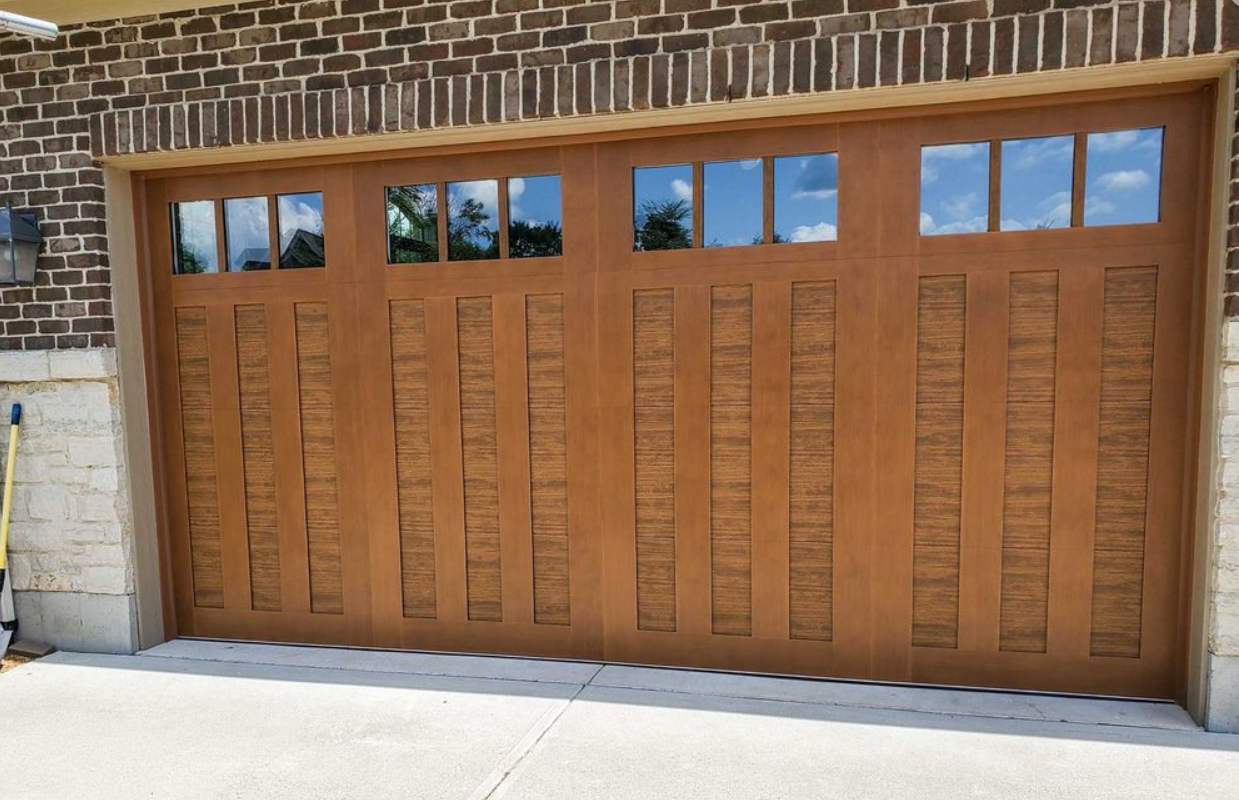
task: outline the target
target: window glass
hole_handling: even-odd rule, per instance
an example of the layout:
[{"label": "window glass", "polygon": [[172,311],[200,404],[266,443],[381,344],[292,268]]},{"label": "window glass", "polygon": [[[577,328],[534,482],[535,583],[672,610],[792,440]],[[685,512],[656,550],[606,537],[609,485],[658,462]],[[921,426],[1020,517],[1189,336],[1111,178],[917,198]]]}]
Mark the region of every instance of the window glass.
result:
[{"label": "window glass", "polygon": [[508,185],[509,229],[509,256],[513,258],[563,255],[563,242],[560,176],[556,175],[509,178]]},{"label": "window glass", "polygon": [[1085,226],[1146,223],[1157,222],[1160,218],[1160,195],[1163,130],[1158,128],[1088,134],[1084,219]]},{"label": "window glass", "polygon": [[633,171],[634,213],[634,249],[647,251],[690,248],[692,244],[693,210],[693,180],[691,164],[636,168]]},{"label": "window glass", "polygon": [[1049,137],[1008,140],[1002,142],[1001,164],[1000,231],[1064,228],[1071,226],[1072,192],[1074,164],[1074,136]]},{"label": "window glass", "polygon": [[989,164],[989,142],[976,142],[922,147],[921,182],[920,231],[922,235],[935,235],[986,231],[988,226]]},{"label": "window glass", "polygon": [[277,201],[280,252],[279,267],[283,269],[296,268],[323,267],[325,263],[323,210],[323,198],[321,192],[279,195]]},{"label": "window glass", "polygon": [[763,161],[759,159],[706,162],[703,166],[703,238],[705,247],[713,247],[760,244],[763,240]]},{"label": "window glass", "polygon": [[228,259],[228,270],[233,272],[263,270],[270,269],[270,237],[268,205],[267,196],[224,199],[225,234]]},{"label": "window glass", "polygon": [[218,271],[218,258],[214,201],[206,200],[176,203],[172,204],[172,219],[174,250],[174,269],[176,274],[214,273]]},{"label": "window glass", "polygon": [[838,156],[834,153],[775,157],[774,162],[774,242],[788,242],[833,241],[837,239],[837,224]]},{"label": "window glass", "polygon": [[499,258],[498,213],[498,180],[480,180],[447,184],[448,218],[448,259],[455,261]]},{"label": "window glass", "polygon": [[387,188],[388,261],[393,264],[435,262],[439,260],[437,191],[436,184],[421,184]]}]

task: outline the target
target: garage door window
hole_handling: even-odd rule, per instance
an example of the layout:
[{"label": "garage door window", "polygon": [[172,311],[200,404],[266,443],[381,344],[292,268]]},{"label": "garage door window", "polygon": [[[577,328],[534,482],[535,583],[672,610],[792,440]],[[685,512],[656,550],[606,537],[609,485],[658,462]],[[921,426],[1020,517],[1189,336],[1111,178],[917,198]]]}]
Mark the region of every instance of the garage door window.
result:
[{"label": "garage door window", "polygon": [[921,155],[921,203],[919,224],[921,235],[936,235],[981,232],[989,229],[988,201],[989,195],[990,142],[973,142],[922,147]]},{"label": "garage door window", "polygon": [[509,256],[515,258],[560,256],[563,252],[563,239],[560,177],[556,175],[510,178],[507,183],[508,193],[508,234]]},{"label": "garage door window", "polygon": [[670,250],[690,248],[692,244],[693,216],[693,167],[689,164],[635,168],[633,172],[634,214],[634,249],[640,251]]},{"label": "garage door window", "polygon": [[763,242],[763,163],[761,159],[747,159],[703,163],[704,241],[706,247],[717,247],[759,244]]},{"label": "garage door window", "polygon": [[1007,140],[1001,143],[1001,203],[1000,230],[1035,230],[1071,227],[1072,198],[1075,136],[1048,137]]},{"label": "garage door window", "polygon": [[1093,133],[1087,136],[1087,171],[1084,210],[1084,225],[1089,226],[1159,222],[1160,216],[1160,193],[1163,132],[1161,128],[1146,129]]},{"label": "garage door window", "polygon": [[1162,173],[1163,131],[1161,127],[979,142],[922,146],[919,228],[922,235],[960,234],[993,231],[1043,230],[1087,226],[1146,224],[1159,222]]},{"label": "garage door window", "polygon": [[323,267],[325,263],[323,207],[323,196],[321,192],[281,195],[277,196],[277,209],[279,229],[279,265],[280,269],[312,268]]},{"label": "garage door window", "polygon": [[775,157],[774,162],[774,224],[773,239],[774,243],[789,242],[833,241],[837,239],[838,189],[838,155],[833,153]]},{"label": "garage door window", "polygon": [[204,200],[174,203],[171,207],[174,262],[174,273],[179,274],[218,273],[218,249],[214,201]]},{"label": "garage door window", "polygon": [[223,200],[228,271],[235,272],[269,270],[271,266],[270,249],[269,201],[267,197],[253,197],[231,198]]},{"label": "garage door window", "polygon": [[419,184],[406,186],[388,187],[386,191],[389,263],[397,264],[435,262],[439,261],[437,188],[435,184]]}]

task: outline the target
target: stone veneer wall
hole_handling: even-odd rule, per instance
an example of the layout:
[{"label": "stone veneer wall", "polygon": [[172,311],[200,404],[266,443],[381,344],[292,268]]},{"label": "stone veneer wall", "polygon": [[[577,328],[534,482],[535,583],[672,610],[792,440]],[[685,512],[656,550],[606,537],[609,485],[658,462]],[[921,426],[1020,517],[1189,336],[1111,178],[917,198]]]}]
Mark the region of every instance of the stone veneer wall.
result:
[{"label": "stone veneer wall", "polygon": [[115,349],[96,349],[0,353],[0,407],[4,417],[0,445],[7,453],[10,403],[22,402],[23,418],[15,483],[9,562],[20,626],[19,636],[73,650],[132,652],[137,646],[132,540]]}]

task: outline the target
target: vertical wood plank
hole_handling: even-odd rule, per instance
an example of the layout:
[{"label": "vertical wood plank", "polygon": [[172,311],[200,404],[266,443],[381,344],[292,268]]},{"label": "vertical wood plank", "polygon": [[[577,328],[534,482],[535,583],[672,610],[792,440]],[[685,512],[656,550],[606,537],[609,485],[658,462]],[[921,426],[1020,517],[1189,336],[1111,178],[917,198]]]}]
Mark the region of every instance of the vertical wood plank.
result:
[{"label": "vertical wood plank", "polygon": [[184,461],[185,509],[189,575],[193,607],[224,608],[224,579],[220,530],[220,514],[216,459],[215,426],[213,419],[212,384],[207,309],[202,307],[178,308],[175,314],[176,363],[179,382],[179,403]]},{"label": "vertical wood plank", "polygon": [[309,613],[310,598],[305,496],[295,325],[293,304],[288,302],[267,302],[268,337],[272,401],[272,433],[275,464],[282,607],[285,611],[298,614]]},{"label": "vertical wood plank", "polygon": [[964,445],[961,523],[959,606],[959,649],[987,653],[998,651],[1000,627],[1003,499],[1006,420],[1007,328],[1008,276],[999,270],[970,274],[968,282],[964,400]]},{"label": "vertical wood plank", "polygon": [[915,258],[892,258],[885,261],[877,278],[874,352],[881,353],[874,409],[872,496],[874,520],[869,546],[870,580],[873,608],[870,620],[872,641],[872,677],[882,680],[911,681],[911,655],[914,578],[916,474],[917,461],[918,265]]},{"label": "vertical wood plank", "polygon": [[963,275],[920,278],[918,297],[916,430],[914,508],[913,645],[952,648],[958,647],[965,407],[967,278]]},{"label": "vertical wood plank", "polygon": [[393,406],[399,541],[397,546],[400,566],[400,604],[402,616],[429,619],[436,618],[436,581],[434,507],[431,448],[432,438],[426,324],[423,300],[394,301],[390,304],[391,392]]},{"label": "vertical wood plank", "polygon": [[1060,279],[1059,336],[1055,398],[1056,408],[1050,546],[1050,594],[1048,602],[1047,654],[1085,658],[1089,651],[1098,442],[1104,273],[1100,269],[1062,270]]},{"label": "vertical wood plank", "polygon": [[[835,366],[836,334],[835,283],[794,283],[791,288],[789,419],[789,637],[829,641],[832,637],[835,575],[833,562],[835,473]],[[899,645],[906,648],[906,637]]]},{"label": "vertical wood plank", "polygon": [[242,446],[245,494],[244,499],[248,531],[250,577],[252,593],[251,603],[254,610],[281,611],[280,562],[272,432],[267,326],[265,310],[262,304],[237,305],[235,313]]},{"label": "vertical wood plank", "polygon": [[698,635],[711,633],[710,448],[710,321],[711,299],[709,286],[676,287],[674,329],[674,399],[676,572],[678,609],[677,630]]},{"label": "vertical wood plank", "polygon": [[220,526],[221,556],[224,581],[224,608],[246,611],[251,608],[250,565],[244,497],[244,470],[242,453],[235,327],[233,306],[229,304],[214,304],[207,309],[214,433]]},{"label": "vertical wood plank", "polygon": [[752,632],[752,498],[751,494],[752,400],[752,286],[713,286],[711,294],[710,425],[710,521],[712,630],[716,633],[749,636]]},{"label": "vertical wood plank", "polygon": [[1004,469],[1002,596],[1000,646],[1003,651],[1045,652],[1049,582],[1049,562],[1052,491],[1055,367],[1057,346],[1058,272],[1011,273],[1006,402],[1006,461]]},{"label": "vertical wood plank", "polygon": [[457,623],[466,621],[464,483],[462,458],[456,308],[455,298],[435,297],[425,299],[430,416],[432,477],[436,586],[436,604],[439,621]]},{"label": "vertical wood plank", "polygon": [[466,575],[469,620],[497,621],[503,620],[501,551],[500,547],[493,318],[491,297],[469,297],[456,299],[459,362],[461,446],[463,467]]},{"label": "vertical wood plank", "polygon": [[534,586],[530,475],[531,471],[529,414],[528,357],[526,345],[525,295],[501,295],[494,298],[494,374],[498,455],[499,527],[503,617],[505,621],[527,623],[534,622]]},{"label": "vertical wood plank", "polygon": [[753,635],[764,638],[787,639],[790,634],[790,516],[791,338],[791,286],[786,283],[761,282],[754,285],[752,292],[752,469],[751,473],[752,599]]},{"label": "vertical wood plank", "polygon": [[563,296],[556,294],[528,295],[525,301],[526,348],[528,363],[528,411],[530,482],[530,516],[532,535],[534,621],[541,624],[569,625],[571,618],[570,556],[567,498],[568,488],[564,328],[565,324]]},{"label": "vertical wood plank", "polygon": [[633,297],[633,379],[635,450],[637,607],[638,627],[643,630],[675,631],[676,627],[676,575],[674,373],[674,292],[670,289],[636,291]]},{"label": "vertical wood plank", "polygon": [[[338,447],[332,358],[332,324],[327,302],[296,303],[294,310],[297,344],[297,364],[300,392],[300,409],[310,581],[310,603],[312,612],[338,614],[344,612],[344,594],[341,539],[340,492],[340,466],[337,462]],[[337,337],[342,322],[337,319]]]}]

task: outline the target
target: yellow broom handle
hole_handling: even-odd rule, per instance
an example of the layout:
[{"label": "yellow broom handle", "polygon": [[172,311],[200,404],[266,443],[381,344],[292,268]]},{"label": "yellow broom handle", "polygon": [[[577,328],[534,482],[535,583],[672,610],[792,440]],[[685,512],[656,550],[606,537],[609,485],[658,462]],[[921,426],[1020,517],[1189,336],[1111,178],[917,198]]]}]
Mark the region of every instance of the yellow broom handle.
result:
[{"label": "yellow broom handle", "polygon": [[4,570],[7,565],[7,550],[10,518],[12,505],[12,498],[21,408],[20,404],[14,404],[12,411],[6,466],[2,509],[0,509],[0,570]]}]

